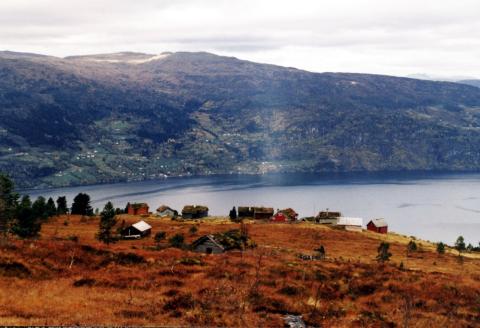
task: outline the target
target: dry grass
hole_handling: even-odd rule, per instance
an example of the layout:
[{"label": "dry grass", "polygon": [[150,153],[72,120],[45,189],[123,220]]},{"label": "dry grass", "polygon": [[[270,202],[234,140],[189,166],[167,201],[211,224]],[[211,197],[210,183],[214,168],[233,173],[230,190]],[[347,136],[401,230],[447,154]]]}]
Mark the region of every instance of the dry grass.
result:
[{"label": "dry grass", "polygon": [[[7,325],[169,325],[282,327],[284,314],[301,314],[307,323],[314,326],[359,327],[365,326],[382,327],[396,326],[421,327],[429,326],[448,327],[472,327],[480,324],[480,260],[465,257],[461,264],[455,254],[436,255],[433,243],[419,241],[422,250],[407,257],[406,245],[410,239],[396,234],[381,235],[368,232],[360,233],[340,231],[312,224],[249,224],[249,233],[258,245],[257,249],[209,256],[171,248],[164,242],[157,251],[153,237],[137,241],[122,241],[107,246],[94,239],[99,221],[72,216],[56,218],[43,226],[40,240],[33,241],[10,240],[9,246],[0,249],[0,322]],[[203,234],[224,231],[239,226],[226,220],[205,219],[197,223],[150,218],[143,218],[154,227],[152,232],[165,231],[168,237],[182,232],[189,243]],[[380,240],[390,241],[393,255],[389,264],[382,266],[374,262]],[[327,259],[323,261],[302,261],[297,254],[312,254],[321,244],[326,248]],[[133,222],[137,217],[121,216],[120,221]],[[193,223],[197,225],[199,231],[193,236],[189,231]],[[74,235],[78,237],[78,243],[67,239]],[[199,264],[184,259],[198,259]],[[405,269],[398,268],[401,262]]]}]

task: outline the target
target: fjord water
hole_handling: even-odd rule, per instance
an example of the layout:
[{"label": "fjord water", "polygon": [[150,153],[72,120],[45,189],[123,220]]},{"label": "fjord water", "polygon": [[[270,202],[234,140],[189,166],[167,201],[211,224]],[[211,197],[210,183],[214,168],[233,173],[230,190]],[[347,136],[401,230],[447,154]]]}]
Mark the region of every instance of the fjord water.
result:
[{"label": "fjord water", "polygon": [[336,175],[300,174],[278,174],[255,176],[223,176],[180,178],[170,178],[161,180],[32,191],[28,193],[33,197],[40,195],[47,197],[67,196],[69,203],[78,192],[87,192],[92,197],[92,207],[101,209],[107,201],[112,201],[116,207],[125,207],[127,202],[147,202],[152,212],[163,203],[180,211],[185,204],[199,204],[209,206],[211,215],[227,215],[232,206],[267,206],[277,208],[293,207],[301,216],[313,216],[319,211],[327,208],[341,211],[343,215],[363,218],[364,225],[372,218],[384,217],[388,221],[390,230],[403,234],[416,236],[422,239],[453,243],[459,235],[463,235],[467,241],[475,245],[480,241],[480,174],[427,174],[423,173],[391,174],[358,174]]}]

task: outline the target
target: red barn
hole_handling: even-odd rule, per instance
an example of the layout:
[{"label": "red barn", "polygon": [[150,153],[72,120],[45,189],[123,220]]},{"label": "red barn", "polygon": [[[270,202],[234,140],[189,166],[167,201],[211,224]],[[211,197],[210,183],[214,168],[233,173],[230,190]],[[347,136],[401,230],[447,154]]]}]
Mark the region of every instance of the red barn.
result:
[{"label": "red barn", "polygon": [[286,222],[290,221],[290,219],[287,215],[282,212],[278,212],[270,219],[274,222]]},{"label": "red barn", "polygon": [[388,231],[388,225],[384,219],[372,219],[367,225],[367,230],[379,233],[382,233],[386,234]]},{"label": "red barn", "polygon": [[127,214],[132,215],[148,215],[149,213],[149,208],[148,204],[144,203],[136,203],[132,204],[128,203],[126,208]]}]

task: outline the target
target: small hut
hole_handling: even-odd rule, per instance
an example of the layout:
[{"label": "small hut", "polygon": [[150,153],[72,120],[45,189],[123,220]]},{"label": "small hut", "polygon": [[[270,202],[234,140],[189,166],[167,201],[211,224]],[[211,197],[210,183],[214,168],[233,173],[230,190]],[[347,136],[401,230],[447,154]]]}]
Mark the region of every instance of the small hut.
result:
[{"label": "small hut", "polygon": [[166,217],[175,218],[178,216],[178,211],[175,210],[165,205],[163,205],[158,208],[157,207],[156,214],[157,216],[162,218]]},{"label": "small hut", "polygon": [[127,214],[132,215],[148,215],[149,213],[149,208],[148,204],[144,203],[136,203],[130,204],[132,203],[127,203],[126,210]]},{"label": "small hut", "polygon": [[182,211],[182,217],[185,219],[197,219],[205,217],[209,216],[208,215],[208,211],[209,211],[208,207],[200,205],[192,206],[194,205],[185,205]]},{"label": "small hut", "polygon": [[348,231],[352,231],[361,232],[362,230],[363,220],[362,218],[344,217],[339,217],[337,222],[336,225],[337,227],[342,228]]},{"label": "small hut", "polygon": [[139,239],[147,236],[151,234],[151,231],[152,227],[147,223],[143,221],[140,221],[127,227],[122,230],[121,233],[122,237],[126,239]]},{"label": "small hut", "polygon": [[252,208],[253,212],[253,218],[259,220],[266,220],[271,219],[271,218],[274,214],[274,210],[273,208],[259,207],[254,207]]},{"label": "small hut", "polygon": [[384,233],[384,234],[388,233],[388,225],[384,218],[379,218],[377,219],[372,219],[367,225],[367,230],[379,233]]},{"label": "small hut", "polygon": [[201,237],[192,243],[192,249],[196,252],[204,253],[209,254],[217,254],[225,252],[225,248],[217,241],[213,235],[206,235]]}]

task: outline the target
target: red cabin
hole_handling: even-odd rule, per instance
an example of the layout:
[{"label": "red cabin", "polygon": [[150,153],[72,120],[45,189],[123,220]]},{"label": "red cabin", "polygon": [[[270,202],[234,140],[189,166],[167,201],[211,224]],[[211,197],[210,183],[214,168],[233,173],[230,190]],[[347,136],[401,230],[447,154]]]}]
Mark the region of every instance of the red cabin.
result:
[{"label": "red cabin", "polygon": [[272,218],[271,220],[274,222],[286,222],[290,221],[290,219],[287,215],[282,212],[277,212]]},{"label": "red cabin", "polygon": [[384,219],[372,219],[367,225],[367,230],[379,233],[382,233],[386,234],[388,231],[388,225]]},{"label": "red cabin", "polygon": [[127,206],[126,211],[127,209],[127,214],[132,215],[148,215],[149,213],[149,208],[148,204],[144,203],[136,203],[132,204],[128,203]]}]

